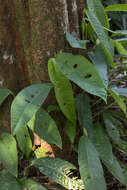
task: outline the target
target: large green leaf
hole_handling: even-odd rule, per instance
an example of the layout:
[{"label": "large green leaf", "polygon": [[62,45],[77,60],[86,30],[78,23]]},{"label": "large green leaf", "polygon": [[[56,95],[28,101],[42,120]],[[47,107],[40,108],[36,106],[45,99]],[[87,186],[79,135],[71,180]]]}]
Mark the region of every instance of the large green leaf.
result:
[{"label": "large green leaf", "polygon": [[3,190],[21,190],[21,188],[20,184],[19,184],[14,176],[8,173],[0,173],[0,189]]},{"label": "large green leaf", "polygon": [[89,137],[91,138],[93,134],[93,129],[92,124],[93,126],[92,119],[92,114],[90,104],[90,99],[87,95],[83,94],[79,94],[76,98],[76,102],[78,114],[78,119],[80,123],[81,126],[86,129]]},{"label": "large green leaf", "polygon": [[11,135],[7,133],[3,133],[0,137],[0,160],[3,164],[9,171],[11,173],[15,176],[17,177],[17,173],[18,159],[17,151],[16,142],[15,138]]},{"label": "large green leaf", "polygon": [[112,114],[104,113],[103,116],[104,122],[109,136],[111,137],[115,144],[119,144],[120,140],[120,135],[119,131],[115,125],[114,121],[113,123],[114,118],[110,115]]},{"label": "large green leaf", "polygon": [[97,36],[101,42],[105,52],[112,66],[114,66],[113,58],[111,52],[111,43],[110,39],[107,34],[106,34],[104,29],[100,22],[94,13],[88,10],[86,12],[87,18],[88,16],[89,21],[91,24],[94,30],[97,35]]},{"label": "large green leaf", "polygon": [[29,157],[30,153],[32,149],[32,141],[27,127],[23,127],[25,128],[21,128],[17,131],[16,136],[16,138],[18,142],[18,145],[21,150],[26,157]]},{"label": "large green leaf", "polygon": [[105,8],[105,10],[106,12],[111,11],[125,11],[126,13],[127,9],[127,4],[118,4],[114,5],[110,5]]},{"label": "large green leaf", "polygon": [[56,125],[55,122],[45,110],[41,109],[39,109],[35,115],[34,117],[33,115],[32,121],[31,119],[28,123],[29,128],[30,127],[32,131],[36,133],[39,137],[43,139],[49,143],[51,143],[55,144],[59,147],[61,148],[62,146],[61,137],[58,130]]},{"label": "large green leaf", "polygon": [[11,91],[8,89],[0,89],[0,106],[2,104],[7,97],[11,94],[13,95]]},{"label": "large green leaf", "polygon": [[106,14],[104,10],[104,8],[100,0],[87,0],[87,4],[89,11],[93,12],[99,20],[102,25],[103,26],[108,27],[106,16]]},{"label": "large green leaf", "polygon": [[61,72],[56,64],[54,59],[50,59],[48,63],[48,70],[51,82],[53,83],[56,97],[58,103],[60,107],[60,108],[64,114],[67,118],[69,120],[75,125],[76,121],[76,117],[75,104],[73,94],[72,87],[70,82]]},{"label": "large green leaf", "polygon": [[102,160],[106,161],[108,164],[108,162],[111,163],[113,162],[113,159],[112,146],[104,130],[103,126],[99,125],[101,124],[98,124],[94,125],[93,129],[94,133],[93,138],[93,142]]},{"label": "large green leaf", "polygon": [[73,55],[69,53],[60,53],[62,54],[58,54],[56,58],[56,62],[60,70],[66,77],[74,82],[84,90],[90,93],[100,97],[104,99],[106,102],[106,98],[107,96],[106,91],[104,87],[103,82],[101,78],[93,64],[90,63],[85,57],[78,55]]},{"label": "large green leaf", "polygon": [[69,33],[67,32],[66,34],[66,38],[69,43],[71,47],[75,48],[86,49],[86,44],[90,41],[86,40],[79,40],[75,38]]},{"label": "large green leaf", "polygon": [[31,179],[25,179],[21,181],[21,182],[23,189],[24,190],[46,190],[46,188],[40,184]]},{"label": "large green leaf", "polygon": [[81,137],[79,142],[78,153],[78,158],[80,173],[82,179],[86,190],[106,190],[106,186],[105,182],[104,175],[101,163],[99,159],[98,153],[97,152],[95,148],[91,142],[87,137]]},{"label": "large green leaf", "polygon": [[116,102],[120,107],[125,114],[126,116],[127,114],[126,109],[126,105],[123,100],[116,91],[112,88],[107,88],[109,92]]},{"label": "large green leaf", "polygon": [[103,81],[103,83],[105,86],[106,88],[108,85],[108,76],[107,65],[109,65],[109,60],[108,60],[106,55],[101,45],[98,45],[95,50],[94,52],[90,52],[88,53],[89,57],[95,66],[99,73]]},{"label": "large green leaf", "polygon": [[46,175],[52,180],[56,182],[64,187],[68,189],[79,190],[84,190],[84,187],[81,180],[77,180],[76,178],[71,178],[70,179],[69,174],[72,169],[76,169],[75,166],[68,162],[60,159],[58,158],[41,158],[32,161],[32,165],[33,165],[38,168],[39,168],[40,172],[41,172]]},{"label": "large green leaf", "polygon": [[112,175],[123,184],[126,185],[126,181],[125,177],[123,173],[123,170],[120,165],[115,156],[113,158],[113,162],[112,163],[108,162],[108,163],[103,160],[103,162],[104,164]]},{"label": "large green leaf", "polygon": [[50,83],[46,83],[42,84],[35,84],[28,87],[19,92],[12,103],[11,110],[11,129],[14,136],[18,130],[19,129],[25,127],[29,120],[31,120],[33,115],[34,115],[41,106],[41,105],[44,101],[48,95],[49,92],[52,86]]}]

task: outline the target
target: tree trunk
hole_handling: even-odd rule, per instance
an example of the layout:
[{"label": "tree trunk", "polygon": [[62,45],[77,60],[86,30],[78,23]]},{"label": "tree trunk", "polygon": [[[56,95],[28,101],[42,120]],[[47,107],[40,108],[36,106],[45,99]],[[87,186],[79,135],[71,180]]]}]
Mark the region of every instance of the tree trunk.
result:
[{"label": "tree trunk", "polygon": [[[65,51],[69,48],[65,39],[65,34],[67,31],[75,33],[78,36],[80,36],[79,28],[82,17],[82,11],[85,6],[85,0],[31,0],[0,0],[0,66],[0,88],[8,88],[16,94],[23,88],[31,84],[45,82],[49,81],[47,65],[49,58],[54,57],[57,53]],[[10,99],[4,103],[0,110],[0,132],[10,131],[10,114],[9,112],[11,103]],[[49,104],[52,98],[48,102]]]}]

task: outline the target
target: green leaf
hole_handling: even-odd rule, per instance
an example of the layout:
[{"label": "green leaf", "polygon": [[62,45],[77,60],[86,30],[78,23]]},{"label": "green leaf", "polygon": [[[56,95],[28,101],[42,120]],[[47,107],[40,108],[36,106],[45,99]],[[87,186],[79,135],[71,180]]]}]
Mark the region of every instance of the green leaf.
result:
[{"label": "green leaf", "polygon": [[121,43],[115,40],[114,39],[115,45],[117,50],[120,55],[127,55],[127,51]]},{"label": "green leaf", "polygon": [[7,133],[3,133],[0,137],[0,160],[3,164],[9,171],[12,174],[17,177],[17,173],[18,159],[17,151],[16,142],[15,138],[11,135]]},{"label": "green leaf", "polygon": [[95,125],[94,125],[93,129],[94,133],[93,138],[93,144],[95,145],[96,149],[98,152],[102,160],[106,161],[108,164],[108,162],[111,163],[113,162],[113,159],[112,146],[104,130],[103,126],[99,125],[101,124],[97,124]]},{"label": "green leaf", "polygon": [[119,144],[116,148],[120,151],[125,154],[127,154],[127,141],[121,140],[120,140]]},{"label": "green leaf", "polygon": [[49,155],[47,151],[45,151],[47,150],[42,147],[39,147],[35,149],[37,150],[34,151],[34,153],[37,159],[38,158],[42,158],[50,156]]},{"label": "green leaf", "polygon": [[127,43],[127,38],[120,38],[118,39],[115,40],[121,43],[121,44],[126,45]]},{"label": "green leaf", "polygon": [[46,190],[46,188],[40,184],[31,179],[24,179],[26,180],[22,180],[21,183],[23,187],[24,190],[26,189],[27,190]]},{"label": "green leaf", "polygon": [[13,93],[8,89],[0,89],[0,107],[1,105],[7,97],[11,94],[13,95]]},{"label": "green leaf", "polygon": [[48,143],[55,144],[60,148],[62,147],[61,137],[58,130],[56,125],[55,122],[45,110],[41,109],[39,109],[33,118],[28,122],[28,126],[30,127],[33,132],[34,132],[41,138],[48,142]]},{"label": "green leaf", "polygon": [[103,81],[104,86],[107,87],[108,85],[108,76],[107,65],[109,65],[109,60],[108,60],[106,55],[102,47],[100,46],[102,45],[98,45],[97,47],[96,45],[96,48],[94,52],[89,52],[88,55],[91,60],[95,66],[99,73]]},{"label": "green leaf", "polygon": [[119,88],[115,86],[111,88],[117,93],[122,96],[127,97],[127,88]]},{"label": "green leaf", "polygon": [[49,113],[53,111],[60,111],[60,109],[58,105],[49,105],[47,108],[47,112]]},{"label": "green leaf", "polygon": [[127,30],[118,30],[114,31],[111,31],[115,34],[112,34],[112,37],[120,35],[127,35]]},{"label": "green leaf", "polygon": [[[81,25],[82,33],[82,38],[84,39],[88,39],[94,43],[95,43],[96,39],[96,36],[90,23],[87,23],[89,22],[85,20],[87,19],[83,18]],[[84,17],[86,17],[86,13],[85,15],[86,10],[84,8]]]},{"label": "green leaf", "polygon": [[104,99],[106,102],[106,98],[107,96],[106,91],[104,87],[103,82],[101,78],[93,64],[90,63],[85,57],[78,55],[73,55],[69,53],[60,53],[62,54],[58,54],[56,58],[56,63],[58,66],[60,70],[67,78],[71,80],[84,90],[90,93],[100,97]]},{"label": "green leaf", "polygon": [[76,117],[75,104],[73,94],[72,87],[70,82],[61,72],[56,64],[55,59],[50,59],[48,63],[48,70],[50,78],[50,79],[54,86],[55,94],[57,101],[60,107],[60,108],[64,114],[67,118],[69,120],[75,125],[76,123]]},{"label": "green leaf", "polygon": [[50,83],[45,83],[43,84],[35,84],[28,87],[19,92],[18,94],[13,101],[11,107],[11,126],[12,134],[15,135],[18,130],[19,129],[24,127],[27,125],[28,121],[32,119],[32,117],[37,111],[41,106],[41,105],[44,101],[48,95],[49,92],[52,86]]},{"label": "green leaf", "polygon": [[68,120],[67,119],[65,126],[65,130],[72,144],[74,143],[74,141],[76,134],[76,129],[72,122],[71,122]]},{"label": "green leaf", "polygon": [[90,41],[86,40],[79,40],[73,37],[73,35],[69,34],[71,33],[66,32],[66,38],[69,43],[71,47],[75,48],[86,49],[86,44]]},{"label": "green leaf", "polygon": [[88,96],[85,94],[79,94],[76,98],[76,102],[78,114],[78,119],[79,121],[81,126],[86,129],[89,137],[91,138],[93,134],[93,129],[92,124],[93,126],[92,119],[92,114],[90,104],[90,100],[89,96]]},{"label": "green leaf", "polygon": [[127,4],[118,4],[114,5],[110,5],[105,8],[105,10],[106,12],[111,11],[125,11],[126,13],[127,9]]},{"label": "green leaf", "polygon": [[69,173],[70,173],[72,169],[76,169],[75,166],[68,162],[60,159],[58,158],[41,158],[32,161],[32,165],[33,165],[38,168],[39,168],[40,172],[46,175],[52,180],[56,182],[64,187],[68,189],[79,190],[83,190],[84,188],[83,184],[82,184],[81,180],[76,180],[75,178],[71,178],[69,177]]},{"label": "green leaf", "polygon": [[106,16],[106,14],[103,6],[100,0],[87,0],[87,4],[88,8],[89,11],[94,13],[99,20],[102,25],[103,26],[108,27]]},{"label": "green leaf", "polygon": [[99,159],[98,153],[97,152],[95,148],[91,142],[87,137],[81,137],[79,142],[78,155],[78,159],[80,172],[81,178],[83,181],[85,188],[85,189],[90,190],[106,190],[106,186],[105,182],[104,175],[101,163]]},{"label": "green leaf", "polygon": [[89,11],[88,9],[86,12],[87,18],[88,16],[89,21],[91,24],[94,30],[97,35],[97,36],[101,42],[102,45],[107,56],[107,57],[109,60],[112,66],[116,66],[115,65],[113,61],[113,58],[111,52],[111,43],[110,39],[107,34],[106,34],[104,29],[100,22],[94,13]]},{"label": "green leaf", "polygon": [[111,115],[112,114],[104,113],[103,116],[104,121],[106,128],[106,129],[108,133],[108,134],[114,142],[115,144],[119,144],[120,140],[120,135],[119,131],[115,125],[114,121],[113,123],[114,119]]},{"label": "green leaf", "polygon": [[116,179],[120,181],[120,183],[124,184],[125,185],[126,185],[126,181],[125,177],[123,173],[123,170],[120,165],[115,156],[114,155],[113,162],[112,163],[108,162],[108,163],[103,160],[104,165],[106,166],[109,171]]},{"label": "green leaf", "polygon": [[21,186],[20,185],[17,181],[15,177],[8,173],[0,173],[0,189],[3,190],[21,190]]},{"label": "green leaf", "polygon": [[21,150],[26,157],[29,157],[30,154],[32,149],[32,141],[27,127],[23,127],[25,128],[21,128],[17,131],[16,136],[16,138],[18,142],[18,145]]},{"label": "green leaf", "polygon": [[[116,124],[119,124],[117,123],[121,121],[125,124],[124,125],[127,125],[127,120],[123,112],[122,112],[118,110],[113,110],[109,112],[112,116],[113,114],[113,117],[117,118],[117,120]],[[124,133],[126,134],[127,130],[126,132],[126,129]],[[124,130],[124,126],[122,127]],[[119,129],[119,128],[118,127],[118,129]]]},{"label": "green leaf", "polygon": [[[108,162],[105,161],[107,160],[103,160],[104,164],[112,175],[123,184],[126,185],[126,181],[125,177],[123,173],[123,171],[119,163],[115,157],[114,155],[113,157],[113,161],[112,163]],[[107,130],[109,135],[117,145],[118,142],[119,146],[121,142],[119,133],[120,132],[116,131],[116,128],[113,122],[114,121],[116,121],[112,119],[115,119],[110,115],[106,113],[104,113],[104,120],[106,127]],[[113,129],[115,130],[112,130]]]},{"label": "green leaf", "polygon": [[112,88],[107,88],[107,89],[111,95],[120,107],[121,109],[125,114],[126,116],[127,114],[126,109],[126,105],[123,100],[124,99],[120,98],[119,94]]},{"label": "green leaf", "polygon": [[123,168],[124,166],[124,173],[127,180],[127,164],[124,164]]}]

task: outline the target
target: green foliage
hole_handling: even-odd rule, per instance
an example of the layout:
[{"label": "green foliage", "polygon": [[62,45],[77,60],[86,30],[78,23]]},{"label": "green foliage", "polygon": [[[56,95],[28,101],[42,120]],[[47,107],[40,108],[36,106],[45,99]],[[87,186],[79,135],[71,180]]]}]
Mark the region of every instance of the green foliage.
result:
[{"label": "green foliage", "polygon": [[[126,30],[111,30],[112,25],[109,21],[109,11],[127,11],[127,4],[122,5],[111,5],[106,1],[107,8],[104,8],[100,0],[87,0],[87,8],[83,11],[82,32],[82,40],[78,39],[67,32],[66,37],[71,47],[81,49],[85,52],[85,57],[80,55],[74,55],[70,53],[63,53],[57,54],[55,58],[50,59],[48,63],[48,70],[50,79],[52,83],[35,84],[21,90],[14,99],[11,106],[11,129],[12,135],[5,133],[0,136],[0,161],[5,171],[0,172],[0,185],[2,190],[11,189],[45,190],[46,188],[31,179],[27,176],[30,166],[38,167],[39,171],[67,189],[80,190],[106,190],[106,185],[101,160],[112,175],[124,185],[127,185],[127,180],[121,165],[112,151],[112,146],[119,154],[119,151],[127,155],[127,133],[126,129],[127,121],[127,88],[125,82],[127,78],[126,73],[127,65],[127,38],[122,37],[127,34]],[[73,175],[73,171],[77,171],[75,166],[67,161],[56,158],[50,158],[46,151],[41,146],[34,152],[37,159],[31,160],[27,167],[18,174],[17,168],[18,164],[18,155],[17,144],[20,149],[23,156],[29,158],[32,148],[31,132],[35,133],[50,144],[54,144],[62,149],[62,141],[57,126],[57,117],[54,121],[55,113],[52,118],[50,114],[58,112],[61,113],[62,110],[64,120],[61,122],[70,141],[72,151],[76,151],[78,155],[79,170],[81,178]],[[48,95],[52,87],[54,88],[55,96],[58,104],[54,105],[48,105],[47,112],[40,107]],[[7,96],[12,93],[6,89],[0,89],[0,106]],[[80,138],[78,148],[75,140]],[[77,134],[76,125],[81,128]],[[16,134],[17,146],[14,136]],[[19,161],[23,159],[19,156]],[[119,79],[114,80],[115,77]],[[75,93],[78,91],[80,94]],[[76,94],[76,98],[73,97]]]},{"label": "green foliage", "polygon": [[47,152],[44,148],[40,147],[38,147],[34,152],[34,153],[36,157],[36,158],[40,158],[47,157]]},{"label": "green foliage", "polygon": [[95,18],[96,16],[97,20],[98,18],[102,26],[107,27],[108,27],[107,22],[107,16],[106,16],[104,8],[100,0],[87,0],[88,10],[94,14],[95,14]]},{"label": "green foliage", "polygon": [[46,190],[46,188],[40,184],[31,179],[25,179],[21,181],[22,187],[28,190]]},{"label": "green foliage", "polygon": [[82,184],[81,180],[78,180],[74,178],[69,177],[69,173],[70,174],[72,169],[76,169],[75,166],[68,162],[60,159],[58,158],[41,158],[32,161],[32,165],[36,166],[40,171],[41,172],[46,175],[51,179],[59,184],[60,184],[64,187],[68,189],[79,190],[83,190],[84,188],[83,184]]},{"label": "green foliage", "polygon": [[106,55],[110,62],[112,66],[115,66],[115,64],[114,64],[111,52],[112,52],[111,47],[111,42],[108,35],[106,34],[104,29],[97,17],[94,15],[96,14],[94,14],[88,10],[86,13],[89,20],[94,30],[97,35],[98,39],[100,40],[106,54]]},{"label": "green foliage", "polygon": [[109,88],[108,89],[108,90],[111,95],[120,107],[127,117],[126,108],[126,103],[125,105],[124,101],[119,95],[116,91],[113,90],[115,89]]},{"label": "green foliage", "polygon": [[57,64],[56,64],[54,59],[50,59],[48,63],[48,70],[51,82],[52,82],[54,86],[55,94],[57,101],[60,107],[60,108],[64,114],[67,118],[69,120],[75,125],[76,120],[75,103],[74,101],[72,87],[70,81],[62,74],[58,68]]},{"label": "green foliage", "polygon": [[21,150],[26,157],[30,157],[29,156],[31,152],[32,146],[32,141],[27,127],[23,127],[25,128],[21,128],[17,131],[16,136],[16,137],[18,144],[18,145]]},{"label": "green foliage", "polygon": [[13,190],[11,189],[16,190],[22,190],[21,187],[21,186],[18,182],[16,178],[12,175],[8,173],[2,172],[0,174],[0,186],[1,190]]},{"label": "green foliage", "polygon": [[1,105],[7,97],[11,94],[13,95],[13,93],[8,89],[0,89],[0,107]]},{"label": "green foliage", "polygon": [[93,143],[95,146],[102,160],[104,160],[106,162],[112,163],[113,161],[112,145],[111,144],[105,132],[103,127],[98,123],[99,124],[95,124],[93,127],[94,132],[93,137]]},{"label": "green foliage", "polygon": [[19,129],[25,127],[27,124],[32,118],[32,117],[37,111],[41,106],[42,102],[43,103],[47,96],[49,92],[52,87],[53,86],[49,83],[45,83],[47,84],[40,84],[32,85],[24,89],[20,92],[19,93],[15,98],[12,103],[11,110],[11,126],[12,134],[15,135],[18,130]]},{"label": "green foliage", "polygon": [[14,137],[10,134],[6,133],[3,133],[0,137],[0,152],[1,150],[0,156],[0,160],[5,167],[6,168],[8,169],[10,173],[11,173],[15,176],[17,177],[18,173],[17,169],[18,165],[18,157],[17,152],[16,141]]},{"label": "green foliage", "polygon": [[74,124],[68,120],[67,120],[65,125],[65,129],[66,133],[68,136],[72,144],[73,144],[75,139],[76,133],[76,128]]},{"label": "green foliage", "polygon": [[121,43],[115,40],[115,45],[117,50],[119,54],[123,55],[127,55],[127,51]]},{"label": "green foliage", "polygon": [[76,98],[76,102],[78,114],[78,119],[80,124],[86,131],[86,132],[90,138],[91,138],[91,137],[93,134],[93,128],[92,115],[90,103],[90,99],[89,96],[88,96],[84,94],[79,94]]},{"label": "green foliage", "polygon": [[35,115],[28,123],[28,125],[32,131],[36,133],[41,138],[48,142],[48,143],[55,144],[60,148],[62,148],[62,144],[60,135],[59,133],[55,122],[51,117],[45,110],[41,109],[39,109]]},{"label": "green foliage", "polygon": [[127,184],[123,169],[121,167],[115,156],[113,156],[113,162],[112,163],[108,162],[105,162],[103,159],[104,164],[111,173],[116,179],[120,181],[120,183],[124,184],[125,186]]},{"label": "green foliage", "polygon": [[122,11],[126,12],[127,10],[127,4],[118,4],[114,5],[110,5],[105,8],[105,10],[106,12],[111,11]]},{"label": "green foliage", "polygon": [[112,89],[118,94],[121,96],[126,97],[127,97],[127,88],[121,88],[114,86]]},{"label": "green foliage", "polygon": [[111,114],[107,113],[104,113],[103,115],[104,121],[108,135],[109,135],[115,144],[119,144],[120,142],[120,135],[119,131],[116,126],[114,120],[114,119]]},{"label": "green foliage", "polygon": [[86,49],[86,43],[90,41],[86,40],[78,40],[74,38],[71,34],[67,32],[66,34],[66,38],[68,41],[71,47],[75,48]]},{"label": "green foliage", "polygon": [[78,158],[79,166],[81,177],[84,183],[85,188],[88,190],[95,190],[93,189],[102,190],[106,190],[106,186],[104,178],[103,170],[100,162],[98,153],[95,148],[94,146],[88,138],[84,136],[80,138],[78,150]]},{"label": "green foliage", "polygon": [[108,85],[108,65],[110,65],[110,64],[109,60],[108,60],[106,55],[104,51],[101,46],[102,45],[97,45],[94,51],[89,52],[88,55],[91,60],[95,66],[99,73],[103,81],[104,86],[107,87]]},{"label": "green foliage", "polygon": [[56,56],[56,63],[61,72],[69,79],[75,83],[81,88],[86,91],[90,93],[100,97],[106,100],[106,95],[107,97],[106,91],[103,84],[102,80],[98,73],[98,72],[94,66],[84,57],[79,55],[73,55],[69,53],[62,53]]}]

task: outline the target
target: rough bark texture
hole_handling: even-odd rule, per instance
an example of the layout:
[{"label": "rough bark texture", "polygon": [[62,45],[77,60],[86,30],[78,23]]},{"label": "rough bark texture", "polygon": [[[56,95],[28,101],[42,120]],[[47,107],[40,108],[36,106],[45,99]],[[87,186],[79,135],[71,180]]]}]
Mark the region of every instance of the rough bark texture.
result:
[{"label": "rough bark texture", "polygon": [[[49,81],[47,66],[48,59],[55,56],[58,53],[64,51],[68,49],[67,43],[65,39],[65,35],[66,31],[70,31],[78,36],[80,35],[79,28],[81,20],[82,15],[82,11],[85,6],[85,0],[19,0],[0,0],[0,88],[8,88],[16,94],[23,88],[31,84],[45,82]],[[10,131],[10,127],[9,112],[11,103],[10,99],[4,103],[0,110],[0,132],[6,131]],[[49,103],[54,99],[50,97]]]}]

